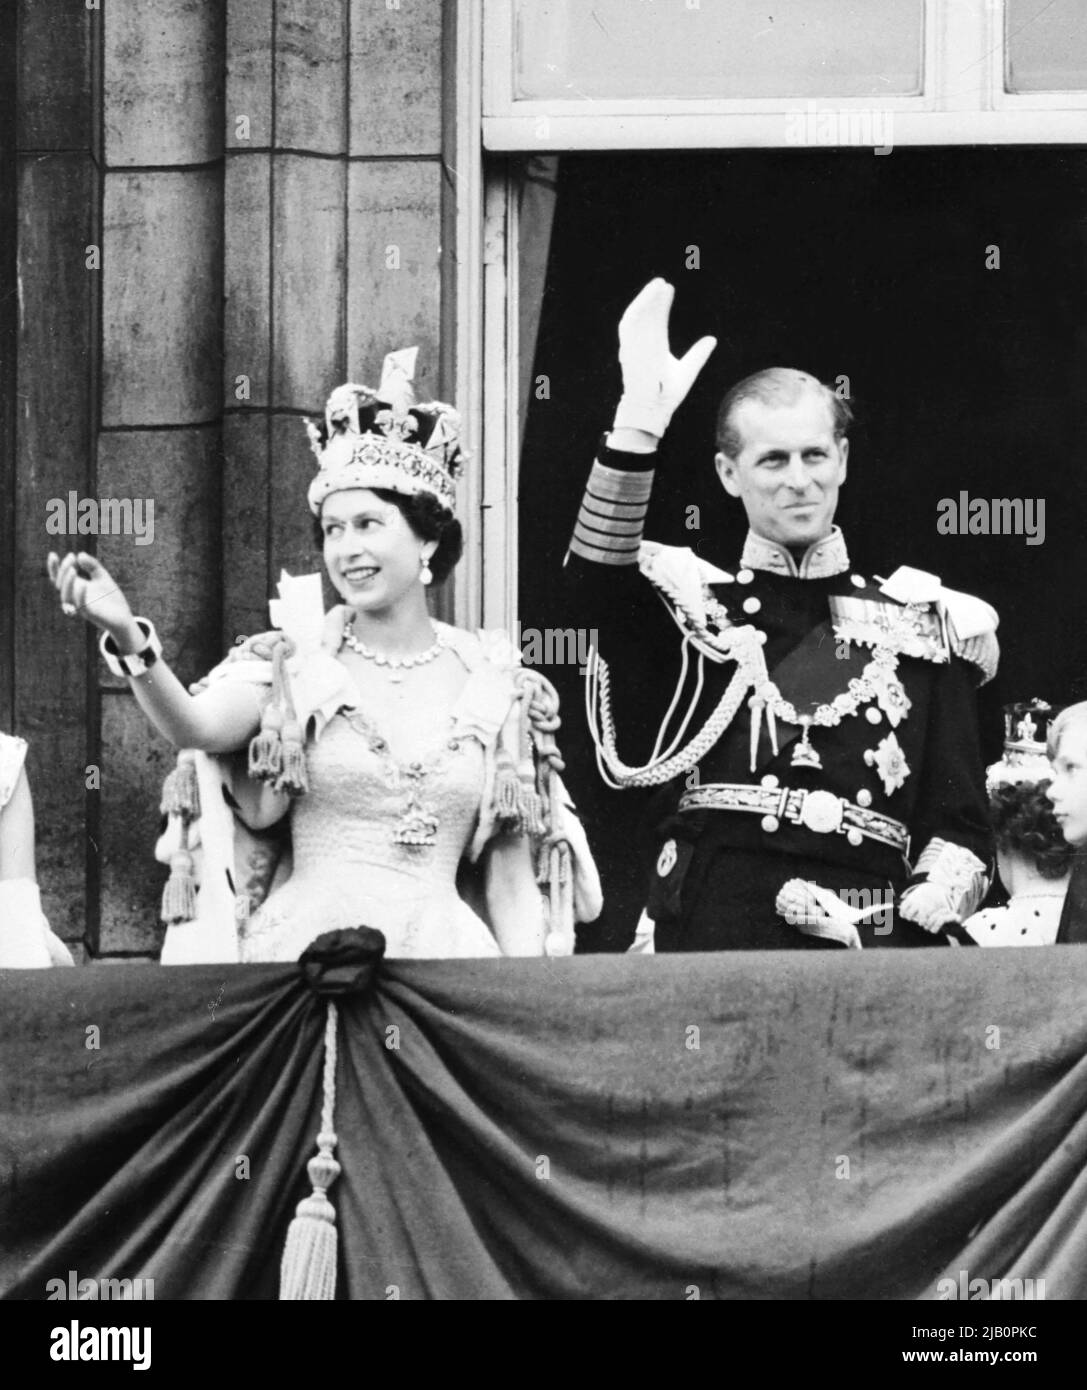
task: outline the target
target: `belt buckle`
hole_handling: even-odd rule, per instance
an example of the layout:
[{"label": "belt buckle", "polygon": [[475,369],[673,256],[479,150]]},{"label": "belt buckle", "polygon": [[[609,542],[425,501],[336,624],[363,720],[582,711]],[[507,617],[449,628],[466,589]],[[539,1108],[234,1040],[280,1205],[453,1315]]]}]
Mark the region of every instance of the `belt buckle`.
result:
[{"label": "belt buckle", "polygon": [[843,822],[844,809],[842,799],[824,790],[806,791],[799,813],[799,822],[814,833],[827,834],[840,830]]}]

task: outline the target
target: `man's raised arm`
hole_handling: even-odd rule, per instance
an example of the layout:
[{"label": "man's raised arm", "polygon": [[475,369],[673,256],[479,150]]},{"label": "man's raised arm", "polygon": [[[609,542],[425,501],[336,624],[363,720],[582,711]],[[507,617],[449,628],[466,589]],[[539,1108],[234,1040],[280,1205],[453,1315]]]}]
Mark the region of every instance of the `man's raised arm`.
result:
[{"label": "man's raised arm", "polygon": [[619,325],[619,355],[624,391],[616,412],[614,426],[590,473],[567,558],[573,565],[573,577],[580,577],[578,560],[632,573],[637,561],[653,482],[657,448],[677,407],[682,403],[717,342],[714,337],[702,337],[680,360],[672,355],[668,341],[668,321],[675,288],[659,277],[649,282],[626,309]]}]

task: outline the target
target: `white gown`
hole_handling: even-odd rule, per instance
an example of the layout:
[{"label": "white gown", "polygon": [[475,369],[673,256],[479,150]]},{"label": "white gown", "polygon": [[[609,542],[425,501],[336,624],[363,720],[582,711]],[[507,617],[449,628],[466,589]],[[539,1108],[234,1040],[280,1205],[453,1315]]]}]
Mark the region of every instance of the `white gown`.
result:
[{"label": "white gown", "polygon": [[[397,702],[368,717],[359,709],[360,691],[338,658],[347,609],[340,605],[325,616],[320,646],[286,659],[296,720],[306,731],[306,792],[290,802],[291,853],[277,863],[274,849],[255,843],[229,808],[241,774],[236,760],[187,751],[197,774],[199,814],[187,821],[173,811],[155,850],[161,863],[195,859],[196,913],[189,919],[170,918],[162,953],[163,964],[293,962],[317,935],[367,925],[384,933],[389,958],[497,957],[504,951],[473,905],[524,944],[553,956],[573,953],[575,921],[593,921],[603,906],[599,878],[584,834],[554,765],[557,749],[546,744],[558,722],[555,692],[519,669],[519,654],[504,633],[470,633],[436,622],[436,627],[469,674],[452,706]],[[259,702],[266,702],[275,671],[256,638],[209,674],[208,681],[235,680],[253,684]],[[534,733],[528,701],[543,720],[546,733]]]},{"label": "white gown", "polygon": [[[331,719],[319,740],[306,748],[309,791],[292,805],[293,870],[290,878],[268,898],[239,933],[242,961],[292,961],[322,932],[368,925],[384,933],[389,957],[476,957],[502,954],[492,933],[457,893],[456,872],[477,824],[484,783],[484,751],[478,740],[468,734],[454,713],[443,728],[401,733],[394,751],[359,711],[342,710]],[[398,842],[414,806],[417,824],[431,831],[434,843],[422,845]]]}]

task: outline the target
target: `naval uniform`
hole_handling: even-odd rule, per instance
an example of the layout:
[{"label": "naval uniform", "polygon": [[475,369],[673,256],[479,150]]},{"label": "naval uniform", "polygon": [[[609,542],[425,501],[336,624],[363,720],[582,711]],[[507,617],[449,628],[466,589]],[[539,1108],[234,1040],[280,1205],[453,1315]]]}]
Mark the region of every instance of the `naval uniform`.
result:
[{"label": "naval uniform", "polygon": [[[976,687],[996,671],[995,614],[979,601],[943,590],[932,576],[920,576],[938,591],[892,598],[874,578],[855,573],[839,527],[799,556],[750,532],[737,566],[721,571],[685,549],[642,541],[655,457],[604,449],[593,466],[566,564],[582,620],[600,631],[600,663],[593,669],[590,697],[602,771],[617,785],[651,787],[657,850],[640,938],[654,922],[656,951],[947,944],[948,935],[934,935],[893,912],[892,904],[909,884],[930,880],[947,889],[958,922],[978,908],[988,886],[992,848],[977,727]],[[789,916],[778,895],[796,882],[818,888]]]}]

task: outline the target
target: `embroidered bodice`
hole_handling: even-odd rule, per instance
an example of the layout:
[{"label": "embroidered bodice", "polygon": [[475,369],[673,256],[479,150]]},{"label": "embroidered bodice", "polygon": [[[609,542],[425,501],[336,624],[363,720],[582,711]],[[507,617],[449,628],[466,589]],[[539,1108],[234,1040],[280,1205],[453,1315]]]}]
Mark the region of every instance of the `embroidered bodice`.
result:
[{"label": "embroidered bodice", "polygon": [[485,741],[477,716],[471,676],[461,696],[440,719],[387,716],[381,729],[356,707],[341,707],[307,749],[308,792],[292,805],[293,872],[241,930],[242,960],[293,960],[320,932],[366,925],[385,933],[388,956],[475,956],[499,954],[493,934],[457,895],[456,876],[478,822],[485,781]]}]

